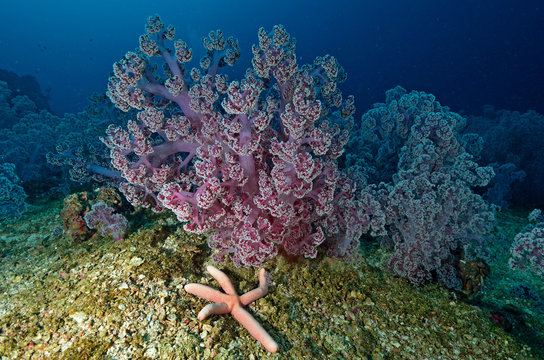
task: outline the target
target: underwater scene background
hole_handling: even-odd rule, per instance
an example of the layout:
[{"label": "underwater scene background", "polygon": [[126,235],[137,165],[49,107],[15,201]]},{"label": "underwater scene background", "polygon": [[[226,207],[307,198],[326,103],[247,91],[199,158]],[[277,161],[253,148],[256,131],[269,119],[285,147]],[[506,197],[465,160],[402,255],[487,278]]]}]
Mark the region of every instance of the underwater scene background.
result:
[{"label": "underwater scene background", "polygon": [[220,2],[216,1],[101,2],[35,1],[2,4],[0,82],[0,359],[544,359],[544,340],[544,140],[544,49],[543,6],[539,2],[343,1]]}]

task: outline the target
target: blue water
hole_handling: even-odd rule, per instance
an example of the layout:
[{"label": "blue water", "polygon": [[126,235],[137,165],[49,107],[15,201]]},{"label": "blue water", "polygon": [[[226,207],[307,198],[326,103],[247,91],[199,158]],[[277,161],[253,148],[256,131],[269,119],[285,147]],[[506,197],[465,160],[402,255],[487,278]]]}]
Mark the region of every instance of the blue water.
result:
[{"label": "blue water", "polygon": [[444,103],[457,110],[465,110],[475,113],[485,104],[511,110],[544,112],[544,105],[542,101],[544,72],[544,29],[542,23],[544,7],[541,1],[466,1],[351,1],[347,0],[327,1],[152,1],[32,1],[4,1],[2,5],[3,19],[0,23],[0,68],[36,76],[44,89],[51,89],[51,108],[58,114],[79,111],[92,91],[103,91],[113,62],[120,58],[126,50],[137,47],[136,35],[144,32],[143,22],[150,14],[159,13],[170,23],[176,26],[177,34],[196,50],[201,50],[200,39],[210,30],[220,28],[239,39],[242,55],[238,68],[245,69],[250,57],[250,45],[256,41],[256,30],[262,26],[268,28],[281,22],[297,40],[297,54],[306,63],[316,56],[330,53],[337,57],[348,73],[344,91],[355,95],[360,114],[376,101],[382,101],[384,91],[399,84],[409,89],[418,89],[433,93]]}]

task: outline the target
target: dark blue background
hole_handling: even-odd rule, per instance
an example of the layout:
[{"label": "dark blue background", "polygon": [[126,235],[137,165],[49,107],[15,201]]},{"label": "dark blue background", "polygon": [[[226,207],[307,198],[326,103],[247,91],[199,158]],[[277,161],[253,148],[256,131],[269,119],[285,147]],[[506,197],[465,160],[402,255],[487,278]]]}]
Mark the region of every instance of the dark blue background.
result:
[{"label": "dark blue background", "polygon": [[94,91],[104,91],[112,63],[138,45],[138,36],[143,33],[146,17],[159,12],[165,22],[176,25],[178,38],[184,39],[200,55],[202,51],[200,38],[210,30],[220,28],[228,35],[233,35],[240,40],[242,58],[237,67],[239,74],[249,65],[251,57],[250,47],[256,40],[257,29],[262,26],[269,30],[274,24],[282,23],[297,40],[299,63],[311,62],[315,56],[329,53],[337,57],[348,72],[348,80],[343,87],[344,92],[355,94],[359,115],[375,102],[384,100],[384,91],[398,84],[410,89],[416,89],[434,93],[442,103],[454,109],[477,113],[483,104],[514,110],[534,109],[543,113],[544,46],[543,6],[541,1],[430,1],[346,1],[273,1],[269,3],[253,1],[112,1],[111,5],[97,1],[33,1],[3,2],[0,26],[0,68],[37,76],[43,88],[51,88],[51,106],[56,113],[79,111],[85,105],[87,96]]}]

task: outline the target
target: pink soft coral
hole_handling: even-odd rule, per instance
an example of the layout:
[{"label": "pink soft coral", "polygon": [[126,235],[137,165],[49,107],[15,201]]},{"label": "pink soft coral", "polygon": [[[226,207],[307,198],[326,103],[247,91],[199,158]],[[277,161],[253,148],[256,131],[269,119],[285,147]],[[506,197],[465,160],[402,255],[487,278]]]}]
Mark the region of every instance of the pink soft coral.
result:
[{"label": "pink soft coral", "polygon": [[[253,68],[247,70],[243,80],[228,82],[226,75],[217,74],[220,67],[234,64],[240,55],[237,42],[232,37],[225,40],[220,30],[211,33],[203,40],[207,53],[200,61],[200,68],[186,69],[186,63],[192,59],[192,51],[182,40],[175,40],[173,49],[167,48],[166,41],[174,39],[174,27],[164,26],[159,17],[150,17],[146,35],[140,36],[140,50],[128,53],[114,65],[114,75],[109,79],[108,96],[121,110],[138,109],[137,120],[128,122],[128,131],[111,125],[103,141],[111,150],[112,163],[128,181],[120,187],[130,203],[158,210],[171,209],[189,232],[210,233],[209,244],[215,251],[213,259],[221,262],[228,253],[237,266],[260,266],[265,260],[276,256],[280,249],[290,254],[316,257],[318,245],[326,242],[333,255],[347,256],[356,249],[361,232],[380,223],[371,224],[365,209],[355,210],[355,188],[339,171],[336,163],[349,136],[354,108],[352,96],[344,98],[336,85],[345,79],[345,73],[333,56],[318,57],[312,65],[299,66],[296,62],[294,41],[280,24],[270,34],[260,28],[258,45],[253,46]],[[160,72],[154,64],[155,58],[162,58],[164,67]],[[357,231],[349,231],[356,222]]]}]

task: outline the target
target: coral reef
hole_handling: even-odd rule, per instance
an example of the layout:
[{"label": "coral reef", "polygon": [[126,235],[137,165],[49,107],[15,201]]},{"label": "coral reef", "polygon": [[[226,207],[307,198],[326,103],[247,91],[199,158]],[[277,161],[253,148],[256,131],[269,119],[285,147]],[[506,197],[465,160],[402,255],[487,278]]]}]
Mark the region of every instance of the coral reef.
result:
[{"label": "coral reef", "polygon": [[30,198],[40,198],[48,192],[62,192],[66,194],[76,186],[70,180],[80,183],[86,183],[92,180],[117,180],[114,173],[109,167],[106,148],[99,140],[99,135],[103,134],[107,126],[112,123],[119,123],[126,120],[121,112],[114,108],[105,97],[96,95],[91,97],[92,104],[79,114],[66,114],[62,117],[56,116],[44,109],[39,110],[32,100],[24,95],[12,96],[13,91],[8,88],[5,82],[0,81],[0,143],[0,163],[6,162],[16,164],[16,174],[23,184]]},{"label": "coral reef", "polygon": [[40,85],[35,76],[29,75],[20,76],[11,71],[0,69],[0,82],[5,82],[7,86],[12,91],[9,101],[16,97],[23,96],[28,97],[31,101],[33,105],[39,109],[43,109],[52,112],[49,104],[48,91],[46,88],[46,94],[42,93]]},{"label": "coral reef", "polygon": [[0,221],[8,219],[16,219],[26,210],[27,206],[26,201],[27,196],[24,190],[20,185],[20,181],[15,172],[15,165],[11,163],[0,163]]},{"label": "coral reef", "polygon": [[530,226],[520,233],[515,236],[511,251],[512,257],[509,262],[510,266],[513,268],[528,269],[540,275],[544,274],[544,217],[540,209],[534,209],[529,216],[529,220],[535,224]]},{"label": "coral reef", "polygon": [[[462,116],[440,103],[433,94],[396,87],[356,122],[353,96],[344,96],[339,88],[347,75],[333,55],[318,56],[311,64],[299,64],[294,39],[282,25],[259,29],[250,67],[236,79],[228,79],[241,54],[237,40],[216,29],[203,39],[205,54],[193,68],[193,50],[158,16],[151,16],[136,48],[114,64],[106,94],[92,94],[89,106],[77,114],[53,115],[34,78],[0,72],[0,124],[0,355],[3,359],[36,358],[83,359],[178,358],[182,359],[283,358],[395,359],[448,358],[542,358],[544,353],[544,219],[541,210],[527,211],[543,203],[541,191],[544,117],[532,111],[523,114],[486,108],[483,117]],[[72,193],[61,202],[52,200],[54,192]],[[256,267],[260,267],[258,288],[254,288]],[[216,279],[225,293],[213,288]]]}]

